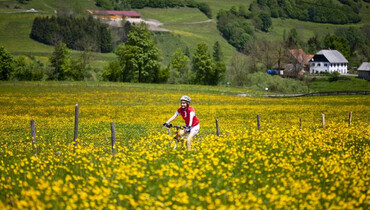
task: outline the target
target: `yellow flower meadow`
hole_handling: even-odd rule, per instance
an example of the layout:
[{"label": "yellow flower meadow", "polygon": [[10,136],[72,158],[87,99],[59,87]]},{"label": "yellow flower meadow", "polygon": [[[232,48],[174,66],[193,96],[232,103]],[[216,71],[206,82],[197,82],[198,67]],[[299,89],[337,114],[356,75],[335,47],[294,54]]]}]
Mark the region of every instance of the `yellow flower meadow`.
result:
[{"label": "yellow flower meadow", "polygon": [[[284,98],[237,97],[201,87],[161,85],[121,84],[94,86],[82,83],[40,83],[0,84],[0,209],[82,209],[86,208],[101,209],[312,209],[367,209],[370,204],[369,194],[370,136],[370,96],[343,96]],[[180,107],[179,98],[184,94],[189,94],[201,124],[200,134],[192,141],[192,148],[189,152],[184,144],[174,149],[173,135],[161,126]],[[73,143],[74,107],[76,103],[80,106],[78,146]],[[116,122],[116,147],[118,154],[112,156],[110,122]],[[32,148],[30,125],[31,118],[36,122],[37,153]],[[221,135],[216,137],[215,118],[219,120]],[[257,131],[256,118],[259,113],[261,121],[261,130]],[[326,117],[326,130],[322,129],[321,118],[324,113]],[[353,115],[351,127],[348,126],[348,115],[351,111]],[[182,125],[183,121],[178,118],[172,123]],[[298,125],[301,117],[302,128]]]}]

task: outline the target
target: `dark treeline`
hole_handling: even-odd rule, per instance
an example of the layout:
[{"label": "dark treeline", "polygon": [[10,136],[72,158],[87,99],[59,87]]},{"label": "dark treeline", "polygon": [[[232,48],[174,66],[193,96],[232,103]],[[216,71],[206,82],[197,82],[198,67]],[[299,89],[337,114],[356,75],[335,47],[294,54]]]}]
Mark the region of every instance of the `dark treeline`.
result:
[{"label": "dark treeline", "polygon": [[220,10],[217,16],[217,27],[220,32],[225,39],[232,45],[239,50],[243,50],[245,46],[253,37],[253,30],[246,19],[246,15],[243,9],[234,7],[233,7],[228,11],[224,10]]},{"label": "dark treeline", "polygon": [[145,7],[158,8],[167,8],[182,7],[186,7],[197,8],[202,12],[209,18],[213,17],[212,16],[212,13],[210,8],[208,4],[204,3],[198,3],[197,1],[193,0],[96,0],[96,5],[105,9],[110,10],[114,9],[115,10],[124,10],[137,9],[141,9]]},{"label": "dark treeline", "polygon": [[113,50],[111,33],[107,25],[102,23],[90,16],[86,18],[84,17],[56,17],[54,16],[50,17],[36,17],[34,20],[30,36],[33,39],[40,42],[51,45],[54,45],[58,42],[62,42],[66,44],[68,48],[78,50],[90,50],[100,52],[110,52]]},{"label": "dark treeline", "polygon": [[358,14],[361,7],[361,3],[356,0],[340,0],[341,4],[337,4],[332,0],[304,0],[306,1],[298,0],[255,0],[250,6],[250,10],[256,9],[260,10],[260,9],[268,11],[272,17],[277,18],[289,18],[312,22],[325,23],[339,24],[356,23],[361,21],[360,15]]}]

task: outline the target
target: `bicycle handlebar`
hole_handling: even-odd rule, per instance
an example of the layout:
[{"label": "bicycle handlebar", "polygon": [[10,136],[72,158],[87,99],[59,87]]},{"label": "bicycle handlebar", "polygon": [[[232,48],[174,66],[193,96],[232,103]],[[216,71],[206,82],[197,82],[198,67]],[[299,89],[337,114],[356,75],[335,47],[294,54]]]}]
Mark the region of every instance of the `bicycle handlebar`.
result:
[{"label": "bicycle handlebar", "polygon": [[178,126],[174,126],[171,124],[167,124],[169,125],[165,125],[165,127],[170,128],[175,128],[179,129],[182,128],[186,128],[186,126],[176,125]]}]

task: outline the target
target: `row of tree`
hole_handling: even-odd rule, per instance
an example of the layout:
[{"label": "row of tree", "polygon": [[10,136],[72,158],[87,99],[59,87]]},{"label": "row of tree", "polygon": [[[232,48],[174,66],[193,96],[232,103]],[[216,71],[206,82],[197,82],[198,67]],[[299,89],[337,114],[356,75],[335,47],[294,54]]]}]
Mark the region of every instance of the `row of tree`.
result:
[{"label": "row of tree", "polygon": [[321,23],[328,23],[339,24],[356,23],[361,21],[361,17],[359,14],[359,10],[361,7],[361,2],[357,0],[340,0],[341,4],[337,4],[332,0],[304,0],[306,1],[298,0],[255,0],[250,6],[249,11],[261,10],[267,12],[271,17],[278,18],[289,18]]},{"label": "row of tree", "polygon": [[111,33],[107,25],[102,23],[91,16],[86,17],[60,16],[55,17],[55,16],[50,17],[37,17],[34,19],[30,36],[34,40],[50,45],[54,45],[59,42],[62,42],[66,44],[68,48],[79,50],[90,50],[100,52],[110,52],[113,50]]},{"label": "row of tree", "polygon": [[161,61],[162,59],[160,51],[151,36],[150,32],[144,23],[132,26],[126,43],[120,45],[115,52],[118,60],[110,62],[104,72],[103,77],[107,80],[111,81],[132,82],[152,82],[189,83],[215,85],[221,81],[223,75],[226,70],[226,66],[222,60],[222,53],[221,48],[218,42],[215,42],[213,59],[209,53],[207,44],[199,43],[195,52],[192,58],[192,70],[189,69],[190,58],[180,49],[173,53],[169,64],[166,68],[161,68]]},{"label": "row of tree", "polygon": [[66,44],[59,42],[55,46],[52,54],[49,58],[50,65],[46,66],[41,62],[33,57],[29,57],[23,56],[13,57],[4,47],[0,47],[0,80],[34,81],[45,80],[69,80],[78,81],[86,79],[92,69],[89,63],[91,56],[91,51],[82,51],[80,56],[74,59],[72,59]]},{"label": "row of tree", "polygon": [[108,10],[124,10],[137,9],[141,9],[145,7],[158,8],[167,8],[182,7],[186,7],[197,8],[202,12],[209,18],[213,17],[212,16],[212,12],[208,4],[203,2],[200,3],[194,0],[95,0],[97,6],[101,7]]}]

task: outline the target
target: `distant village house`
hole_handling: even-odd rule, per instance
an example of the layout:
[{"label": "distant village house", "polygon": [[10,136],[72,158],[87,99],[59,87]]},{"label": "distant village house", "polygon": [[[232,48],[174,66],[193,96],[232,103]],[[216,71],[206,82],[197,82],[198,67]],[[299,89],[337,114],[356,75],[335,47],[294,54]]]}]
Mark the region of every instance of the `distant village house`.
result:
[{"label": "distant village house", "polygon": [[340,73],[341,74],[347,74],[347,71],[348,61],[339,51],[335,50],[322,50],[317,53],[313,57],[310,62],[310,73],[320,73],[325,72],[332,73],[336,71]]},{"label": "distant village house", "polygon": [[301,76],[307,71],[308,73],[309,69],[309,63],[312,58],[315,55],[310,55],[305,53],[302,49],[289,49],[286,53],[286,55],[284,61],[281,65],[276,64],[273,66],[277,71],[278,69],[277,74],[282,76],[285,77],[289,77],[298,78],[296,77]]},{"label": "distant village house", "polygon": [[366,80],[370,81],[370,62],[363,62],[357,70],[358,70],[358,77]]},{"label": "distant village house", "polygon": [[91,14],[92,14],[94,18],[109,21],[114,21],[119,22],[123,20],[125,20],[134,23],[140,22],[142,21],[141,17],[142,18],[141,14],[138,13],[134,11],[118,11],[100,10],[86,10]]}]

